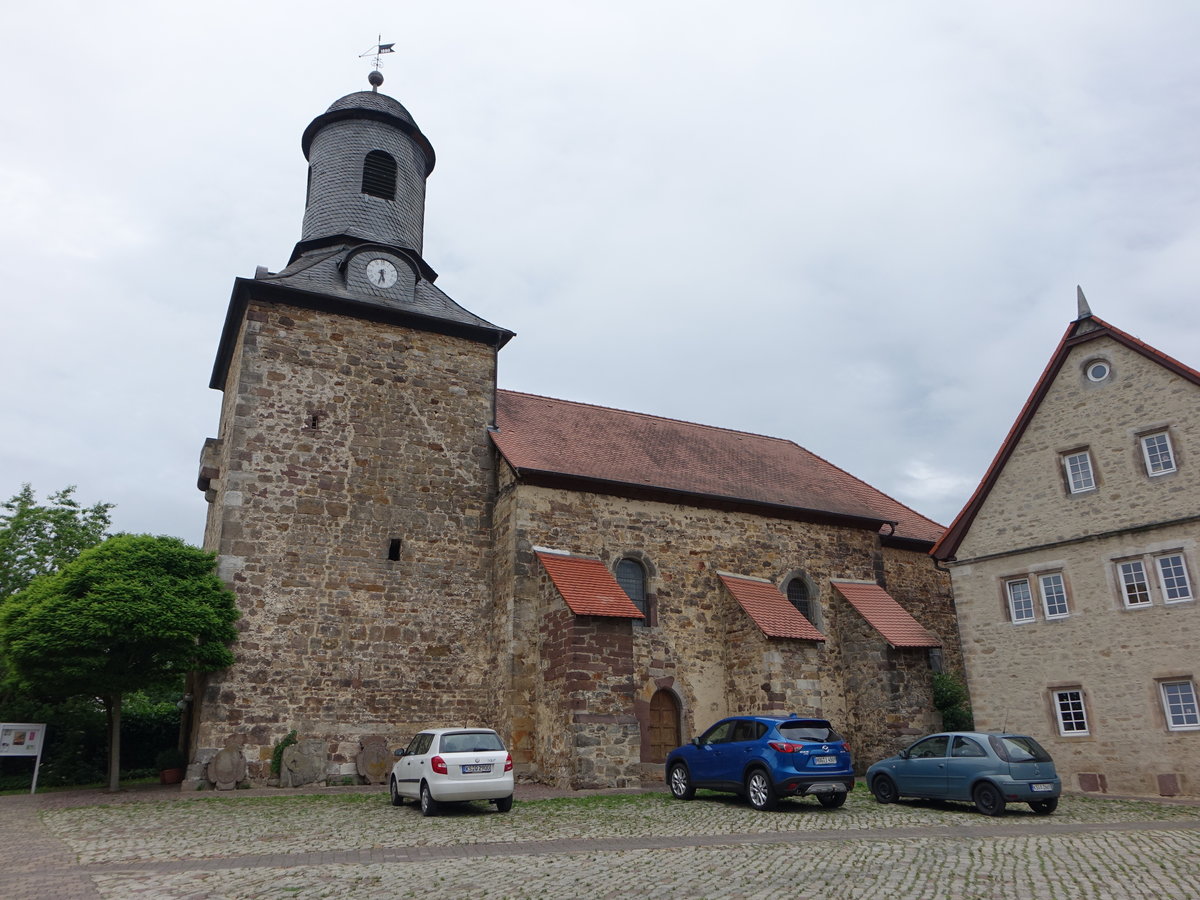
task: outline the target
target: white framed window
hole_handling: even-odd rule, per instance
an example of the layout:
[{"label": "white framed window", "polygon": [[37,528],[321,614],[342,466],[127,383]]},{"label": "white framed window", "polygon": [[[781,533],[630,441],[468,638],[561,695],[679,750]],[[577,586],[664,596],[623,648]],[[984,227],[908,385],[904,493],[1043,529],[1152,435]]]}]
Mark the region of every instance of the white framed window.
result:
[{"label": "white framed window", "polygon": [[1089,734],[1087,716],[1081,689],[1055,690],[1054,695],[1055,708],[1060,734],[1064,736],[1084,736]]},{"label": "white framed window", "polygon": [[1151,477],[1176,471],[1175,461],[1168,433],[1164,431],[1141,437],[1140,441],[1147,472]]},{"label": "white framed window", "polygon": [[1054,573],[1039,576],[1039,585],[1046,619],[1064,618],[1069,615],[1068,602],[1064,579],[1061,573]]},{"label": "white framed window", "polygon": [[1131,560],[1119,563],[1117,567],[1122,590],[1124,603],[1127,608],[1138,608],[1148,606],[1152,603],[1144,563],[1140,560]]},{"label": "white framed window", "polygon": [[1095,490],[1096,484],[1090,454],[1086,449],[1075,453],[1067,454],[1062,457],[1068,486],[1071,493],[1080,493]]},{"label": "white framed window", "polygon": [[1191,588],[1185,561],[1182,553],[1172,553],[1155,558],[1162,592],[1165,603],[1171,603],[1194,599]]},{"label": "white framed window", "polygon": [[1200,709],[1198,709],[1195,685],[1192,680],[1161,681],[1160,686],[1164,711],[1169,730],[1193,730],[1200,729]]},{"label": "white framed window", "polygon": [[1029,579],[1012,579],[1005,583],[1011,620],[1015,625],[1034,621],[1034,605]]}]

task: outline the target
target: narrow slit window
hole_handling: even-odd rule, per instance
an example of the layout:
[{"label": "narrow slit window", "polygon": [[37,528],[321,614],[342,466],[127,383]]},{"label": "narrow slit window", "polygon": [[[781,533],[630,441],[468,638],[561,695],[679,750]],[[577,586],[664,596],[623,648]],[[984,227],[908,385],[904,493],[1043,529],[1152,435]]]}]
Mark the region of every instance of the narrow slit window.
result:
[{"label": "narrow slit window", "polygon": [[397,175],[397,165],[392,155],[380,150],[371,150],[364,160],[361,192],[388,200],[395,200]]},{"label": "narrow slit window", "polygon": [[401,539],[397,538],[392,538],[389,543],[387,559],[391,561],[398,561],[400,558],[400,554],[402,543]]}]

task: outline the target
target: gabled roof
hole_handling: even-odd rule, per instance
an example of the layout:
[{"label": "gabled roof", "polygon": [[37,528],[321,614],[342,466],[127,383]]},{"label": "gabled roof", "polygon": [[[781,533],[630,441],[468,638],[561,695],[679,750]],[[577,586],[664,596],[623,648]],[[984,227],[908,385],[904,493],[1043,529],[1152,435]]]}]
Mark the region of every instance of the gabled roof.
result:
[{"label": "gabled roof", "polygon": [[831,585],[894,647],[941,647],[941,641],[916,621],[885,589],[874,583],[833,581]]},{"label": "gabled roof", "polygon": [[825,636],[801,613],[788,600],[773,584],[764,580],[722,573],[718,573],[721,580],[741,606],[767,637],[794,638],[825,642]]},{"label": "gabled roof", "polygon": [[932,544],[941,535],[942,527],[791,441],[620,410],[502,390],[497,392],[497,429],[491,436],[499,451],[524,480],[553,479],[587,483],[585,489],[606,493],[635,489],[678,502],[722,502],[750,508],[767,515],[789,514],[801,518],[832,518],[859,527],[876,529],[899,538]]},{"label": "gabled roof", "polygon": [[993,486],[1033,418],[1073,348],[1101,338],[1109,338],[1200,387],[1200,372],[1186,365],[1089,313],[1080,294],[1081,316],[1070,324],[978,486],[961,511],[930,552],[938,561],[953,559]]},{"label": "gabled roof", "polygon": [[556,588],[574,614],[581,615],[638,618],[645,618],[617,582],[611,572],[597,559],[572,556],[544,551],[536,551],[536,556],[549,575]]}]

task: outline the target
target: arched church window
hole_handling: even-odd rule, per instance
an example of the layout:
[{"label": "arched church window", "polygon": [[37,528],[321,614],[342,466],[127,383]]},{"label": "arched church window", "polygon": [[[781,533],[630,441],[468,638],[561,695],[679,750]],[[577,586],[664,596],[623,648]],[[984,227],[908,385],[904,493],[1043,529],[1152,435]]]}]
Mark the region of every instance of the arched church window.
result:
[{"label": "arched church window", "polygon": [[380,150],[371,150],[364,159],[362,182],[362,193],[368,194],[390,200],[395,200],[396,188],[397,166],[394,158],[389,154]]},{"label": "arched church window", "polygon": [[617,582],[640,612],[647,618],[633,620],[636,627],[649,625],[646,583],[646,572],[644,567],[638,560],[630,558],[624,558],[617,563],[615,574]]},{"label": "arched church window", "polygon": [[788,582],[786,590],[787,598],[799,612],[807,618],[810,623],[816,624],[816,606],[807,580],[802,576],[797,576]]}]

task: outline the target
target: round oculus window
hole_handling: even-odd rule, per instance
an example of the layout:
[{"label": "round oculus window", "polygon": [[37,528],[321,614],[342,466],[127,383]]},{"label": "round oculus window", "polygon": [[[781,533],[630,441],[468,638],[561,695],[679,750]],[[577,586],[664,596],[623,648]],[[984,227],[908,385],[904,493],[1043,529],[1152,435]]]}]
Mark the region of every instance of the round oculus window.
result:
[{"label": "round oculus window", "polygon": [[1102,382],[1108,379],[1111,374],[1111,366],[1107,361],[1101,360],[1096,360],[1086,364],[1085,371],[1088,379],[1093,382]]}]

